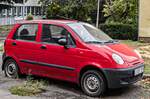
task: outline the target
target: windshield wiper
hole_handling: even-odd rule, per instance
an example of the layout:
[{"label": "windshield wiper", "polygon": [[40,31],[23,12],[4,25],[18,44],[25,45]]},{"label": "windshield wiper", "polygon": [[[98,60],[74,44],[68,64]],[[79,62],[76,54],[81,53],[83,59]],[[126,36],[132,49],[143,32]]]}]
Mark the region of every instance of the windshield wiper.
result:
[{"label": "windshield wiper", "polygon": [[109,40],[105,42],[103,43],[117,43],[119,41],[117,40]]},{"label": "windshield wiper", "polygon": [[105,42],[95,41],[88,41],[85,43],[95,43],[100,44],[98,43],[103,43]]},{"label": "windshield wiper", "polygon": [[117,40],[109,40],[107,41],[88,41],[85,43],[94,43],[99,44],[112,43],[117,43],[119,41]]}]

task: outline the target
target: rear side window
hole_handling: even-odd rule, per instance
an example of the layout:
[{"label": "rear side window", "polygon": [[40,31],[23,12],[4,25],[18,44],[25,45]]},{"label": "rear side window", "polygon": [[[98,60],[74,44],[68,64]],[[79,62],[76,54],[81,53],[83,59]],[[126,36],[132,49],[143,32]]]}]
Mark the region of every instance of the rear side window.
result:
[{"label": "rear side window", "polygon": [[36,40],[36,36],[38,29],[38,24],[23,24],[25,25],[21,25],[17,30],[14,36],[14,39],[26,40],[31,41],[35,41]]}]

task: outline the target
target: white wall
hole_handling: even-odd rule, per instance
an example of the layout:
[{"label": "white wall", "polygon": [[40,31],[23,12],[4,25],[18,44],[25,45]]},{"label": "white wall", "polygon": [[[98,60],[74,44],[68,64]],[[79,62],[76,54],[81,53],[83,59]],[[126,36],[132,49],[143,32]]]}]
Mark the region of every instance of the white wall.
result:
[{"label": "white wall", "polygon": [[140,8],[139,19],[139,37],[150,37],[150,0],[140,0],[140,6],[139,10]]}]

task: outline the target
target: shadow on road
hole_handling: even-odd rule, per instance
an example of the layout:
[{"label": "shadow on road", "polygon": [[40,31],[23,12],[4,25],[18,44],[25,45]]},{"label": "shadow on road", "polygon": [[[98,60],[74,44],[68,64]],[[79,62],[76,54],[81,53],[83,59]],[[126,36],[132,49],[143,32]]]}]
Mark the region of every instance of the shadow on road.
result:
[{"label": "shadow on road", "polygon": [[[87,97],[86,96],[83,92],[82,92],[80,87],[76,84],[64,81],[53,79],[43,77],[33,76],[31,77],[35,80],[44,80],[48,82],[48,86],[56,86],[58,88],[66,91],[69,92],[80,95],[81,96]],[[122,95],[128,94],[134,90],[134,88],[138,87],[134,85],[130,85],[132,86],[116,89],[110,89],[101,96],[101,98],[116,97],[116,96],[118,97]],[[24,76],[20,79],[26,79],[26,76]],[[51,89],[45,89],[48,91]],[[64,94],[65,96],[65,93]]]}]

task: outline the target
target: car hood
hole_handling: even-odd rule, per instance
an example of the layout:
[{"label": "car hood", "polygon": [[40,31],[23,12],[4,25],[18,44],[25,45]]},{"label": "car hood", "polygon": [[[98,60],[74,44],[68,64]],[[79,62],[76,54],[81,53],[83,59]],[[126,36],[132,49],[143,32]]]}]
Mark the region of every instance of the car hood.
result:
[{"label": "car hood", "polygon": [[89,44],[89,47],[96,52],[100,53],[100,55],[103,51],[105,54],[112,55],[114,53],[120,55],[123,59],[124,61],[128,62],[132,62],[136,61],[140,59],[138,55],[135,53],[133,49],[124,44],[117,43],[115,44],[108,44],[104,45],[96,44]]}]

